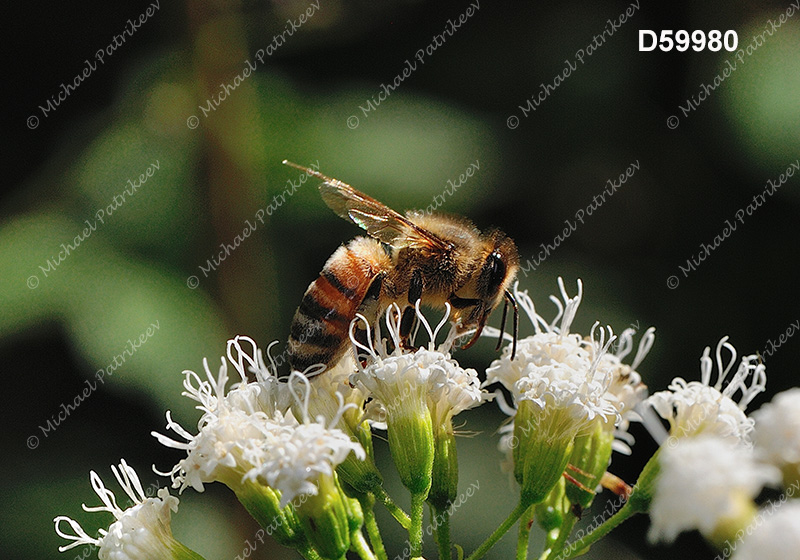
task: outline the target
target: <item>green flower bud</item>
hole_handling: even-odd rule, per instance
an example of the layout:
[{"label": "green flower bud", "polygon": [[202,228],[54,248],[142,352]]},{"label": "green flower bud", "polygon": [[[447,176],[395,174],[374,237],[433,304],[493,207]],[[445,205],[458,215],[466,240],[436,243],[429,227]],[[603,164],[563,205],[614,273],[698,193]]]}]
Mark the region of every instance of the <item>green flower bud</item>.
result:
[{"label": "green flower bud", "polygon": [[515,422],[514,434],[518,441],[519,448],[515,465],[515,474],[521,485],[522,502],[532,505],[543,501],[560,479],[572,453],[575,431],[564,427],[573,425],[567,409],[543,410],[531,401],[524,400],[520,402]]},{"label": "green flower bud", "polygon": [[291,505],[280,508],[280,494],[267,486],[250,481],[239,481],[232,487],[237,498],[254,519],[279,543],[286,546],[295,547],[307,542],[302,532],[300,523]]},{"label": "green flower bud", "polygon": [[565,480],[562,476],[559,481],[553,488],[544,500],[535,506],[535,518],[538,524],[547,532],[559,529],[562,525],[569,506],[565,498]]},{"label": "green flower bud", "polygon": [[431,488],[428,497],[428,502],[438,510],[444,510],[456,499],[458,483],[458,466],[455,437],[452,428],[452,423],[448,420],[446,425],[440,426],[434,430],[434,457]]},{"label": "green flower bud", "polygon": [[595,494],[592,490],[598,485],[609,464],[612,452],[612,444],[614,440],[613,432],[607,430],[602,418],[597,417],[590,425],[587,432],[576,437],[572,454],[568,462],[578,470],[569,469],[567,473],[583,486],[582,488],[574,483],[566,483],[566,494],[571,504],[577,504],[583,509],[587,509],[592,502]]},{"label": "green flower bud", "polygon": [[626,506],[638,512],[648,512],[655,488],[655,484],[659,474],[660,470],[659,456],[663,447],[660,447],[650,459],[642,470],[636,484],[634,486],[626,504]]},{"label": "green flower bud", "polygon": [[411,398],[399,409],[390,414],[387,420],[389,448],[402,482],[413,494],[427,494],[431,486],[431,478],[434,459],[434,444],[431,415],[423,400]]},{"label": "green flower bud", "polygon": [[365,420],[359,424],[355,431],[355,435],[358,441],[360,442],[366,453],[368,458],[374,457],[374,449],[370,424]]},{"label": "green flower bud", "polygon": [[347,508],[347,516],[348,516],[350,532],[352,533],[361,529],[364,524],[364,513],[361,504],[358,499],[347,496],[345,499],[345,504]]},{"label": "green flower bud", "polygon": [[334,478],[329,475],[320,475],[318,483],[318,493],[314,495],[308,494],[304,495],[307,499],[295,509],[302,524],[304,532],[320,556],[327,560],[338,560],[343,557],[350,547],[350,519],[348,515],[348,507],[345,503],[347,499],[339,488]]},{"label": "green flower bud", "polygon": [[365,420],[351,437],[357,440],[362,446],[366,452],[366,457],[363,461],[351,453],[337,468],[337,473],[342,480],[359,492],[367,493],[383,483],[381,475],[373,461],[373,446],[369,424]]}]

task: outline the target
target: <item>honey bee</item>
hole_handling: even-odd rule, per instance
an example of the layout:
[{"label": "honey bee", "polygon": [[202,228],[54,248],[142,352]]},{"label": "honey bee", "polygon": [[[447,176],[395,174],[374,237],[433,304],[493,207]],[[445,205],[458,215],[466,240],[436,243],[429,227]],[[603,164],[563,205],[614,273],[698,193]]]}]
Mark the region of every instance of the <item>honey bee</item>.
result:
[{"label": "honey bee", "polygon": [[350,347],[349,334],[350,323],[359,313],[372,323],[394,302],[401,308],[400,331],[401,341],[406,345],[414,324],[416,302],[435,308],[443,308],[448,301],[452,309],[451,318],[457,325],[460,337],[474,329],[474,333],[464,348],[471,347],[482,331],[489,315],[505,297],[499,349],[509,304],[513,307],[513,355],[516,349],[518,322],[517,303],[508,288],[520,267],[515,243],[499,229],[482,233],[469,221],[461,217],[410,211],[404,216],[344,183],[315,171],[284,160],[284,164],[294,167],[323,181],[319,187],[323,200],[336,214],[366,230],[369,237],[361,236],[338,248],[326,262],[318,278],[309,285],[291,323],[288,352],[289,362],[293,369],[303,371],[316,364],[333,367]]}]

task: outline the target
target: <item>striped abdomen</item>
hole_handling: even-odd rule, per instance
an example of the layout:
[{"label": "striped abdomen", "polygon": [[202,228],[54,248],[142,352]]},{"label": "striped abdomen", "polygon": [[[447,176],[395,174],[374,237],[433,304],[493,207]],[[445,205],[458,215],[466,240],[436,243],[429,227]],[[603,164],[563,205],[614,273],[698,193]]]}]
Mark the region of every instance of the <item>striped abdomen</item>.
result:
[{"label": "striped abdomen", "polygon": [[289,340],[289,362],[293,369],[302,371],[310,366],[321,363],[332,367],[350,347],[349,332],[350,322],[362,308],[362,304],[377,303],[380,292],[380,282],[373,283],[377,276],[391,265],[391,260],[375,239],[358,237],[345,246],[338,248],[326,263],[319,277],[309,285],[292,321]]}]

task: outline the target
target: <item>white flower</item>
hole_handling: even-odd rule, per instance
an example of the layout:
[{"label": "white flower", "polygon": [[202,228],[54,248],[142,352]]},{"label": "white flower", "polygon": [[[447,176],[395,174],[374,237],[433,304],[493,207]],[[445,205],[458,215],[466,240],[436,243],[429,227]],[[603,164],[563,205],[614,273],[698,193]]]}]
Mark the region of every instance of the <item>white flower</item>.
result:
[{"label": "white flower", "polygon": [[[547,416],[558,409],[567,413],[557,415],[562,420],[567,420],[570,425],[562,427],[574,434],[597,417],[612,421],[612,427],[619,419],[619,407],[615,404],[617,397],[607,393],[621,369],[618,362],[612,362],[605,353],[613,340],[609,328],[609,341],[605,341],[605,331],[600,330],[601,341],[594,340],[595,327],[589,340],[569,331],[583,295],[582,283],[578,280],[578,295],[571,298],[567,295],[562,277],[558,281],[564,304],[553,295],[551,299],[559,309],[554,321],[548,323],[536,312],[533,302],[526,292],[519,292],[515,285],[515,296],[519,304],[527,313],[535,329],[535,334],[518,341],[516,356],[511,360],[511,347],[506,346],[501,357],[493,362],[487,370],[486,384],[500,382],[511,392],[518,407],[521,401],[530,401]],[[536,425],[538,431],[543,427]]]},{"label": "white flower", "polygon": [[317,481],[321,475],[333,476],[336,467],[343,462],[352,451],[359,460],[365,460],[365,452],[359,443],[353,441],[342,431],[334,428],[330,429],[319,423],[275,422],[269,421],[263,427],[265,440],[260,452],[249,458],[253,466],[244,477],[253,481],[261,482],[281,493],[280,507],[283,507],[300,495],[316,495],[319,491]]},{"label": "white flower", "polygon": [[[310,417],[321,418],[329,424],[336,419],[335,427],[353,436],[364,419],[363,410],[367,396],[361,389],[350,384],[350,377],[357,369],[351,352],[347,352],[333,367],[309,373],[292,372],[288,384],[290,391],[295,395],[293,408],[296,414],[302,416],[299,403],[305,403]],[[348,407],[344,415],[340,412],[343,406]],[[295,382],[302,379],[302,383]]]},{"label": "white flower", "polygon": [[473,369],[463,369],[450,354],[456,331],[453,327],[441,345],[435,347],[435,341],[443,325],[447,322],[450,306],[446,304],[446,313],[436,328],[432,329],[420,310],[418,301],[416,307],[417,317],[429,336],[429,345],[411,352],[402,348],[399,331],[399,308],[395,305],[386,312],[386,324],[393,342],[394,350],[389,353],[386,340],[380,340],[375,349],[370,341],[368,347],[357,342],[351,332],[353,344],[369,353],[369,362],[364,368],[358,363],[358,370],[350,376],[350,383],[374,399],[368,406],[368,412],[379,421],[406,410],[410,413],[415,406],[425,406],[429,409],[434,423],[445,425],[458,413],[478,406],[492,396],[481,390],[477,372]]},{"label": "white flower", "polygon": [[[515,357],[511,359],[512,349],[510,345],[504,348],[500,359],[495,360],[486,371],[487,375],[486,385],[496,382],[502,383],[508,390],[513,392],[516,382],[525,376],[525,370],[529,365],[540,366],[559,364],[570,367],[574,370],[588,370],[592,362],[591,346],[578,334],[569,332],[570,327],[582,299],[582,283],[578,280],[578,294],[572,298],[567,295],[562,278],[558,278],[558,283],[564,303],[554,296],[550,298],[557,306],[558,312],[552,322],[548,323],[536,312],[534,304],[526,291],[518,292],[518,283],[513,287],[517,301],[531,320],[535,333],[518,341]],[[498,331],[487,327],[487,336],[493,336]]]},{"label": "white flower", "polygon": [[652,522],[648,536],[651,541],[673,541],[681,531],[697,529],[706,537],[711,537],[717,527],[726,520],[737,519],[741,514],[742,499],[749,504],[765,484],[772,484],[781,478],[775,467],[757,463],[751,449],[730,440],[707,434],[695,437],[672,440],[674,444],[662,448],[659,459],[660,468],[649,513]]},{"label": "white flower", "polygon": [[[591,432],[595,421],[609,426],[609,435],[621,418],[616,396],[608,391],[619,369],[618,362],[612,363],[602,359],[615,338],[611,330],[600,329],[598,341],[595,337],[598,323],[593,326],[589,339],[569,331],[582,297],[582,283],[578,280],[578,296],[569,298],[562,279],[558,280],[563,301],[551,296],[558,309],[557,317],[549,324],[537,313],[529,296],[515,287],[516,298],[531,320],[536,334],[518,341],[516,354],[512,357],[513,347],[506,346],[501,357],[493,362],[487,370],[487,384],[499,381],[512,393],[513,408],[498,397],[501,409],[513,416],[513,423],[501,430],[500,448],[506,456],[505,467],[512,463],[514,476],[521,486],[521,499],[532,504],[542,501],[560,479],[571,457],[576,437]],[[606,451],[610,457],[612,447],[609,441]]]},{"label": "white flower", "polygon": [[791,558],[796,558],[800,547],[800,502],[793,500],[786,503],[765,506],[756,516],[756,520],[748,527],[747,534],[742,542],[736,542],[736,548],[731,560],[785,560]]},{"label": "white flower", "polygon": [[[195,372],[185,371],[184,394],[198,402],[203,415],[198,423],[198,435],[193,435],[171,419],[167,412],[167,427],[187,441],[179,442],[154,432],[154,436],[164,445],[187,451],[187,457],[179,462],[169,473],[159,473],[172,478],[174,487],[184,489],[189,486],[202,492],[206,483],[221,481],[237,492],[245,481],[261,483],[281,492],[280,501],[281,508],[300,494],[317,492],[316,480],[321,475],[330,475],[352,450],[358,459],[364,459],[364,449],[340,430],[328,427],[321,416],[315,424],[308,416],[308,390],[300,406],[302,423],[288,409],[289,386],[279,383],[273,372],[265,367],[261,353],[251,338],[237,337],[228,343],[228,356],[242,380],[227,390],[227,366],[223,358],[218,376],[212,375],[204,359],[207,380],[202,380]],[[255,383],[247,381],[245,363],[258,379]],[[336,424],[349,406],[342,405],[331,423]],[[240,339],[252,345],[252,353],[241,350]],[[307,379],[296,373],[305,383]]]},{"label": "white flower", "polygon": [[797,466],[800,462],[800,388],[794,388],[775,395],[771,402],[764,405],[752,414],[755,421],[755,429],[754,438],[757,452],[762,459],[771,463],[780,468],[790,465]]},{"label": "white flower", "polygon": [[[277,412],[285,413],[289,409],[290,395],[286,383],[279,381],[275,362],[271,355],[269,350],[279,342],[274,340],[267,348],[267,355],[270,362],[269,367],[265,364],[262,351],[257,346],[254,340],[246,336],[237,336],[227,342],[227,356],[239,375],[242,382],[247,381],[247,372],[254,374],[256,379],[256,383],[247,383],[245,387],[239,387],[243,390],[253,391],[260,409],[271,417]],[[249,349],[247,351],[242,345],[243,341]]]},{"label": "white flower", "polygon": [[[601,353],[598,366],[598,370],[610,370],[612,377],[606,396],[615,406],[621,418],[614,431],[615,440],[612,445],[614,450],[627,455],[632,454],[629,445],[634,443],[633,437],[628,433],[630,421],[642,421],[637,409],[647,396],[647,387],[642,381],[641,376],[636,370],[647,355],[655,340],[654,328],[650,327],[645,332],[640,340],[636,355],[629,366],[621,361],[633,350],[633,337],[635,330],[631,328],[625,330],[618,339],[615,353]],[[601,350],[596,346],[596,350]]]},{"label": "white flower", "polygon": [[[701,381],[688,382],[677,376],[669,386],[669,390],[653,394],[648,401],[660,416],[670,422],[670,437],[689,437],[704,432],[712,432],[718,436],[751,445],[750,439],[754,421],[746,416],[744,411],[751,400],[765,389],[766,379],[765,368],[756,355],[744,356],[732,377],[727,381],[728,375],[736,363],[737,351],[727,341],[729,337],[723,337],[717,345],[716,361],[719,374],[715,384],[711,385],[713,365],[710,355],[710,348],[707,346],[701,359]],[[723,364],[722,351],[723,347],[732,354],[727,364]]]},{"label": "white flower", "polygon": [[[172,430],[186,442],[177,441],[156,432],[152,433],[164,446],[185,450],[188,456],[180,461],[169,473],[158,473],[172,478],[173,486],[182,490],[190,486],[201,493],[205,483],[220,481],[235,488],[253,466],[251,457],[258,456],[265,441],[263,427],[271,418],[264,409],[274,409],[273,403],[265,403],[260,399],[263,389],[260,384],[247,382],[243,368],[240,372],[242,381],[233,385],[230,391],[226,389],[228,378],[226,361],[222,358],[218,376],[212,375],[205,358],[203,362],[207,380],[203,380],[194,372],[185,370],[184,395],[198,402],[197,408],[204,412],[198,423],[198,435],[193,435],[173,420],[167,411],[167,428]],[[281,411],[275,411],[275,416],[282,417]]]},{"label": "white flower", "polygon": [[[391,342],[381,337],[379,320],[376,324],[375,344],[369,326],[363,316],[358,316],[366,325],[367,345],[360,343],[353,332],[357,322],[352,322],[350,336],[355,349],[366,351],[366,366],[357,361],[358,371],[350,376],[350,382],[372,398],[365,411],[373,418],[385,422],[390,450],[401,480],[416,499],[430,495],[433,500],[447,502],[457,479],[452,454],[436,456],[437,450],[455,446],[452,417],[464,410],[478,406],[491,396],[481,390],[476,370],[462,368],[451,356],[449,352],[456,337],[456,328],[452,326],[444,342],[436,347],[437,334],[449,319],[450,305],[446,304],[446,312],[436,329],[432,329],[420,310],[418,301],[416,305],[417,318],[428,334],[429,344],[414,351],[406,349],[400,335],[400,308],[395,304],[387,310],[385,318]],[[434,460],[439,463],[434,477]],[[387,350],[390,342],[394,350]]]},{"label": "white flower", "polygon": [[479,406],[492,396],[481,389],[481,383],[476,370],[470,368],[464,369],[447,353],[442,357],[441,352],[419,349],[418,354],[423,353],[428,357],[428,361],[434,372],[430,380],[428,395],[428,406],[431,411],[434,421],[441,425],[448,423],[453,417],[461,412]]},{"label": "white flower", "polygon": [[[370,425],[365,421],[364,406],[366,395],[362,390],[349,384],[349,377],[356,369],[352,353],[348,353],[330,369],[322,369],[315,373],[292,372],[289,379],[288,386],[294,398],[292,409],[295,415],[300,418],[311,417],[316,418],[317,423],[333,428],[348,436],[351,440],[360,442],[363,447],[372,450]],[[339,463],[338,475],[354,488],[362,492],[370,492],[383,481],[371,455],[365,457],[358,453],[347,457]]]},{"label": "white flower", "polygon": [[[514,285],[515,297],[532,322],[534,334],[518,341],[516,354],[512,359],[513,345],[506,346],[501,356],[487,370],[486,384],[499,382],[512,393],[513,404],[509,407],[498,390],[498,405],[514,420],[501,429],[500,449],[506,457],[501,466],[504,471],[512,470],[524,493],[538,498],[562,472],[567,462],[601,470],[583,475],[588,480],[598,481],[607,467],[613,449],[629,454],[633,439],[627,432],[630,421],[639,419],[636,409],[646,395],[647,389],[636,369],[646,356],[654,341],[654,329],[647,329],[630,366],[622,361],[633,349],[633,329],[625,330],[613,353],[607,352],[615,339],[611,328],[597,330],[599,322],[595,322],[588,337],[570,331],[583,295],[583,286],[579,279],[577,296],[569,297],[562,279],[558,278],[560,297],[550,296],[558,309],[555,318],[549,322],[537,313],[532,299]],[[489,337],[498,332],[490,329]]]},{"label": "white flower", "polygon": [[[176,557],[176,551],[188,550],[174,540],[170,525],[171,512],[177,511],[179,500],[170,494],[166,488],[159,488],[156,498],[147,498],[135,471],[123,459],[118,468],[112,465],[112,470],[118,482],[134,505],[124,510],[117,503],[115,495],[105,487],[99,476],[93,470],[90,474],[91,484],[104,505],[95,507],[82,506],[86,512],[107,512],[112,514],[115,520],[107,530],[99,529],[100,537],[95,539],[88,536],[79,523],[66,516],[59,516],[54,519],[57,535],[75,542],[58,548],[61,553],[81,545],[91,545],[99,547],[98,557],[102,560],[170,560]],[[67,522],[76,534],[72,535],[63,532],[60,527],[61,522]]]},{"label": "white flower", "polygon": [[514,394],[516,402],[529,401],[544,413],[558,409],[568,413],[563,417],[572,420],[575,433],[597,417],[601,417],[605,420],[616,418],[617,410],[611,401],[605,397],[612,377],[606,372],[601,371],[595,366],[585,370],[578,370],[562,365],[535,366],[530,364],[525,370],[525,375],[514,385]]}]

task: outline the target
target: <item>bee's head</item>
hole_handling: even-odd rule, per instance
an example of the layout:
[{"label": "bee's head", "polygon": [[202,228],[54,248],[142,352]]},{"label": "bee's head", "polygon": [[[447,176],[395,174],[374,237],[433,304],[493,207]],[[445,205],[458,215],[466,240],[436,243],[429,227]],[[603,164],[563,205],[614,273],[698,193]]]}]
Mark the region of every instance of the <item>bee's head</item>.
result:
[{"label": "bee's head", "polygon": [[[483,243],[486,255],[481,266],[476,275],[475,292],[481,304],[474,307],[466,323],[478,327],[473,337],[465,347],[469,347],[476,341],[486,322],[490,313],[498,306],[502,298],[506,297],[506,305],[503,311],[501,330],[504,329],[509,303],[511,303],[514,312],[512,357],[515,353],[518,325],[518,310],[516,302],[508,288],[515,278],[519,267],[519,258],[517,248],[513,241],[504,233],[498,230],[492,230],[483,235]],[[502,341],[502,334],[498,346]]]},{"label": "bee's head", "polygon": [[513,281],[519,268],[519,257],[515,243],[504,233],[498,230],[493,230],[485,234],[485,246],[488,252],[478,276],[476,290],[480,299],[484,300],[488,311],[494,309],[499,303],[505,292]]}]

